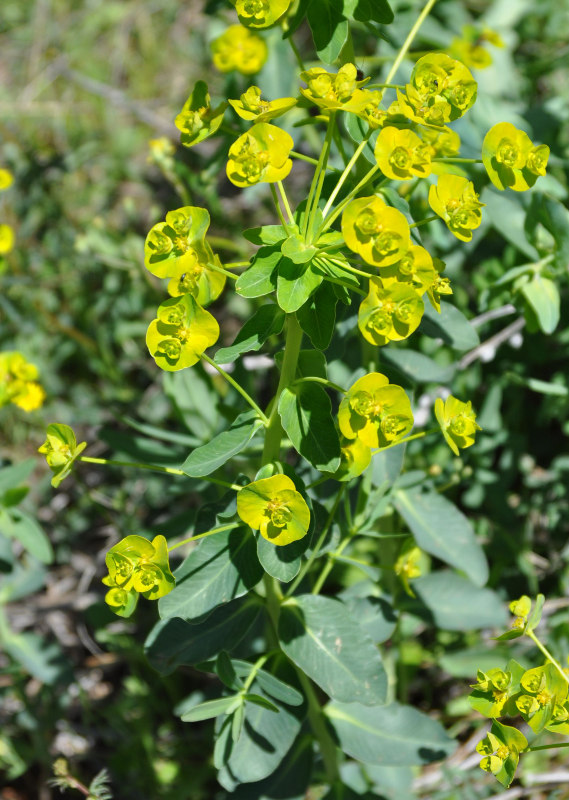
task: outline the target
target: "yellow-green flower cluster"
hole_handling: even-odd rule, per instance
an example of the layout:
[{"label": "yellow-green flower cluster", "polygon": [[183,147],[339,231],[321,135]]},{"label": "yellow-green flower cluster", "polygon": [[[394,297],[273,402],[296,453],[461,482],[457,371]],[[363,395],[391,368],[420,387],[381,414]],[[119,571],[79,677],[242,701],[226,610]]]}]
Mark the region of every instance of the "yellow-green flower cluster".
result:
[{"label": "yellow-green flower cluster", "polygon": [[492,183],[500,190],[511,189],[515,191],[523,191],[533,186],[539,176],[545,175],[550,151],[546,145],[535,146],[527,134],[510,123],[504,122],[493,126],[485,136],[482,148],[482,160]]},{"label": "yellow-green flower cluster", "polygon": [[236,9],[239,20],[242,25],[253,28],[267,28],[279,21],[288,9],[292,0],[231,0]]},{"label": "yellow-green flower cluster", "polygon": [[482,218],[480,209],[485,205],[479,201],[472,182],[460,176],[444,174],[439,177],[437,184],[430,186],[428,200],[431,208],[445,223],[454,236],[463,241],[470,241],[472,237],[472,231],[480,225]]},{"label": "yellow-green flower cluster", "polygon": [[441,126],[460,117],[470,109],[476,100],[477,85],[469,70],[460,62],[440,52],[424,56],[418,60],[413,70],[410,81],[406,86],[404,92],[397,90],[397,109],[410,119],[420,124]]},{"label": "yellow-green flower cluster", "polygon": [[374,153],[378,166],[384,175],[393,180],[409,180],[415,177],[427,177],[431,171],[431,152],[429,146],[415,133],[408,129],[401,129],[391,126],[386,126],[380,131],[376,143]]},{"label": "yellow-green flower cluster", "polygon": [[357,81],[357,69],[354,64],[349,63],[342,66],[337,73],[330,73],[320,67],[316,67],[301,73],[300,77],[307,84],[307,88],[301,88],[301,92],[309,101],[325,111],[343,110],[358,113],[362,112],[364,108],[370,104],[369,93],[360,89],[369,79]]},{"label": "yellow-green flower cluster", "polygon": [[303,538],[307,534],[310,523],[310,511],[302,494],[298,492],[292,479],[285,475],[278,474],[255,481],[242,488],[237,495],[237,512],[240,518],[254,530],[259,530],[262,536],[273,544],[281,546]]},{"label": "yellow-green flower cluster", "polygon": [[395,563],[394,570],[401,580],[405,591],[410,597],[416,597],[410,585],[409,581],[419,577],[422,573],[422,563],[425,558],[425,555],[412,539],[405,543]]},{"label": "yellow-green flower cluster", "polygon": [[377,346],[382,346],[391,341],[397,341],[407,338],[419,326],[424,310],[423,301],[415,289],[405,283],[394,282],[389,285],[385,286],[380,278],[369,278],[369,293],[360,306],[358,317],[358,326],[364,338],[371,343]]},{"label": "yellow-green flower cluster", "polygon": [[240,96],[239,100],[228,100],[229,104],[233,107],[235,111],[241,118],[249,121],[254,120],[258,123],[267,122],[285,113],[297,104],[297,99],[291,97],[278,99],[273,101],[267,101],[261,98],[261,91],[259,87],[252,85]]},{"label": "yellow-green flower cluster", "polygon": [[337,480],[342,481],[348,481],[360,476],[367,468],[370,465],[372,456],[371,448],[364,444],[360,438],[356,438],[351,440],[341,436],[341,458],[340,465],[333,477]]},{"label": "yellow-green flower cluster", "polygon": [[471,402],[465,403],[450,395],[444,402],[441,398],[437,398],[434,408],[436,417],[447,443],[455,455],[459,456],[459,448],[464,449],[474,444],[476,431],[482,429],[476,422],[476,415],[472,408]]},{"label": "yellow-green flower cluster", "polygon": [[86,447],[86,441],[78,444],[74,432],[70,426],[60,423],[53,423],[47,426],[47,437],[45,442],[38,448],[38,452],[44,454],[48,465],[54,474],[51,481],[51,485],[56,488],[69,475],[74,462]]},{"label": "yellow-green flower cluster", "polygon": [[400,260],[410,247],[410,234],[409,223],[401,212],[389,206],[379,197],[375,196],[358,198],[349,203],[342,216],[342,231],[346,245],[354,252],[358,253],[368,264],[379,267],[389,266]]},{"label": "yellow-green flower cluster", "polygon": [[268,51],[267,46],[262,38],[241,25],[233,25],[228,28],[217,38],[211,44],[213,62],[216,68],[222,72],[237,71],[245,75],[249,75],[259,72],[267,59]]},{"label": "yellow-green flower cluster", "polygon": [[147,599],[156,600],[167,594],[174,588],[175,579],[170,570],[166,538],[160,534],[151,541],[137,535],[129,535],[108,551],[105,561],[109,574],[103,579],[103,583],[110,588],[106,594],[105,601],[114,613],[123,617],[129,617],[135,610],[140,593]]},{"label": "yellow-green flower cluster", "polygon": [[289,154],[294,144],[291,136],[285,131],[271,124],[263,122],[252,126],[249,131],[239,137],[230,148],[228,161],[226,170],[229,180],[235,185],[242,188],[262,182],[274,182],[282,180],[289,174],[292,164]]},{"label": "yellow-green flower cluster", "polygon": [[490,53],[484,45],[488,43],[496,47],[502,48],[504,44],[499,34],[486,27],[482,28],[482,30],[475,26],[467,25],[462,28],[462,38],[457,37],[452,40],[449,47],[449,51],[452,56],[458,59],[468,67],[475,69],[484,69],[488,67],[492,64],[492,57]]},{"label": "yellow-green flower cluster", "polygon": [[413,427],[413,416],[409,399],[401,386],[390,384],[387,377],[380,373],[369,373],[355,382],[341,401],[338,413],[338,425],[343,436],[349,440],[358,439],[369,448],[382,448],[394,443],[404,437]]},{"label": "yellow-green flower cluster", "polygon": [[188,147],[195,145],[202,141],[217,131],[222,122],[227,103],[223,103],[213,110],[211,106],[210,97],[206,83],[202,81],[197,81],[192,92],[184,104],[182,111],[175,117],[175,125],[181,133],[181,143]]},{"label": "yellow-green flower cluster", "polygon": [[146,343],[150,353],[160,368],[166,371],[177,371],[191,366],[198,362],[205,350],[216,342],[219,336],[219,326],[215,318],[200,306],[191,294],[184,294],[167,300],[159,306],[156,319],[151,322],[146,335]]},{"label": "yellow-green flower cluster", "polygon": [[11,402],[28,413],[42,406],[45,398],[45,392],[37,381],[39,374],[37,367],[26,360],[24,356],[18,351],[5,351],[0,353],[0,408]]},{"label": "yellow-green flower cluster", "polygon": [[510,785],[514,777],[519,761],[519,754],[529,746],[526,737],[517,729],[494,720],[490,732],[477,744],[476,749],[483,757],[479,766],[485,771],[492,773],[500,783],[506,787]]},{"label": "yellow-green flower cluster", "polygon": [[208,305],[220,295],[224,287],[226,279],[222,271],[219,259],[213,252],[205,237],[210,223],[210,217],[207,210],[199,207],[186,206],[167,213],[165,221],[155,224],[147,236],[145,244],[145,266],[154,275],[160,278],[169,278],[168,290],[172,297],[188,293],[195,297],[199,305]]}]

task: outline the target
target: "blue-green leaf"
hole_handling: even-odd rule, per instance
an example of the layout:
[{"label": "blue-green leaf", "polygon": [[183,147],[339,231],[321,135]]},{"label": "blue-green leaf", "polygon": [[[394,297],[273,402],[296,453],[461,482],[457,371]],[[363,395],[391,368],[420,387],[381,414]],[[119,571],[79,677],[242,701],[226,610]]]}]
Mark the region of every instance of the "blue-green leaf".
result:
[{"label": "blue-green leaf", "polygon": [[205,444],[193,450],[181,467],[182,471],[190,477],[202,477],[212,473],[244,449],[255,434],[264,425],[252,409],[239,415],[227,430],[219,434]]},{"label": "blue-green leaf", "polygon": [[246,323],[237,335],[232,345],[228,347],[221,348],[216,352],[214,360],[219,364],[226,364],[234,362],[242,353],[257,351],[262,347],[269,337],[281,333],[284,324],[285,314],[276,304],[269,303],[260,307]]},{"label": "blue-green leaf", "polygon": [[283,427],[297,451],[317,469],[323,471],[334,472],[340,465],[340,443],[331,413],[331,402],[325,390],[317,383],[304,383],[284,390],[280,395],[278,408]]}]

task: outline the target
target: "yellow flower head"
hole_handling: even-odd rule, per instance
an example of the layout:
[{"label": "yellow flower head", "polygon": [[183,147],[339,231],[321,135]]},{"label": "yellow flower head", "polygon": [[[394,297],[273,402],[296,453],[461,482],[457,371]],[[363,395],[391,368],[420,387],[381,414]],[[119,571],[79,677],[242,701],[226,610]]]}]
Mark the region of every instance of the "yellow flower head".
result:
[{"label": "yellow flower head", "polygon": [[[183,267],[184,271],[173,276],[168,284],[168,292],[171,296],[176,297],[187,293],[192,295],[200,306],[207,306],[219,296],[223,290],[226,280],[225,274],[213,268],[222,266],[219,257],[212,252],[209,244],[205,241],[204,250],[201,254],[202,258],[197,258]],[[207,260],[203,259],[204,253]]]},{"label": "yellow flower head", "polygon": [[395,565],[395,573],[401,578],[405,592],[412,597],[416,596],[410,586],[409,581],[420,577],[422,573],[422,563],[424,559],[424,555],[420,548],[415,545],[414,540],[410,539],[405,542],[397,559]]},{"label": "yellow flower head", "polygon": [[337,73],[329,73],[321,67],[316,67],[301,73],[300,77],[307,85],[307,89],[301,88],[301,92],[310,102],[327,111],[338,110],[351,111],[359,114],[370,102],[369,93],[360,89],[369,79],[357,81],[357,69],[354,64],[348,63],[341,67]]},{"label": "yellow flower head", "polygon": [[474,444],[476,431],[482,429],[476,422],[476,415],[472,408],[471,402],[465,403],[450,395],[444,402],[441,398],[437,398],[434,408],[436,417],[447,443],[455,455],[459,456],[459,448],[464,449]]},{"label": "yellow flower head", "polygon": [[247,132],[238,138],[230,148],[227,166],[227,174],[230,181],[239,187],[246,187],[261,182],[274,182],[282,180],[289,174],[292,164],[289,154],[294,144],[292,137],[285,131],[273,125],[266,123],[257,123]]},{"label": "yellow flower head", "polygon": [[0,224],[0,256],[5,255],[12,251],[14,244],[14,232],[11,226],[7,224]]},{"label": "yellow flower head", "polygon": [[515,775],[519,759],[519,754],[528,747],[528,742],[525,736],[517,729],[510,726],[504,725],[497,720],[493,720],[491,729],[488,735],[477,744],[476,749],[483,757],[480,763],[480,768],[493,774],[500,783],[506,787],[510,785]]},{"label": "yellow flower head", "polygon": [[348,439],[359,438],[366,446],[373,448],[384,447],[400,439],[410,431],[413,425],[413,418],[409,398],[400,386],[389,384],[388,378],[380,373],[369,373],[355,382],[342,400],[338,413],[338,422],[341,433]]},{"label": "yellow flower head", "polygon": [[195,364],[207,348],[215,344],[219,336],[219,326],[214,317],[200,306],[190,293],[168,299],[159,306],[156,319],[151,322],[146,335],[146,343],[150,353],[160,368],[166,371],[177,371]]},{"label": "yellow flower head", "polygon": [[231,0],[236,9],[239,20],[242,25],[253,28],[266,28],[276,23],[288,9],[293,0]]},{"label": "yellow flower head", "polygon": [[[445,122],[457,119],[472,107],[476,99],[477,85],[469,70],[460,62],[445,54],[433,53],[422,57],[417,62],[413,70],[410,81],[410,87],[407,87],[407,97],[411,105],[417,105],[422,109],[438,109],[436,113],[437,117],[441,111]],[[439,125],[429,118],[428,112],[423,111],[424,121]],[[442,111],[441,107],[447,104],[448,110]]]},{"label": "yellow flower head", "polygon": [[433,211],[442,218],[453,235],[463,241],[470,241],[472,237],[472,230],[480,225],[482,218],[480,209],[485,205],[479,201],[472,182],[460,176],[445,174],[439,177],[437,185],[431,185],[428,196],[429,204]]},{"label": "yellow flower head", "polygon": [[307,534],[310,523],[310,511],[306,502],[302,496],[296,489],[294,482],[288,476],[278,474],[251,483],[240,490],[237,496],[237,512],[240,518],[254,530],[259,530],[262,536],[275,545],[285,545],[302,538]]},{"label": "yellow flower head", "polygon": [[296,98],[282,98],[272,101],[262,100],[260,87],[255,86],[251,86],[240,96],[239,100],[228,100],[229,103],[240,117],[248,121],[253,120],[259,123],[266,122],[283,114],[295,106],[297,102]]},{"label": "yellow flower head", "polygon": [[376,130],[382,127],[389,119],[389,113],[379,105],[382,99],[382,93],[376,90],[362,89],[362,102],[366,101],[362,108],[355,113],[369,124],[371,130]]},{"label": "yellow flower head", "polygon": [[207,84],[203,81],[198,81],[179,114],[175,117],[175,124],[181,133],[181,143],[185,146],[190,147],[197,144],[216,132],[222,122],[227,103],[223,103],[213,110],[211,106]]},{"label": "yellow flower head", "polygon": [[13,183],[14,178],[12,173],[8,169],[4,168],[0,168],[0,191],[3,191],[9,189]]},{"label": "yellow flower head", "polygon": [[371,462],[372,455],[370,447],[363,443],[361,439],[357,438],[350,440],[342,437],[341,448],[341,457],[340,466],[333,476],[336,480],[343,481],[348,481],[361,475],[367,468]]},{"label": "yellow flower head", "polygon": [[147,599],[155,600],[167,594],[174,588],[175,579],[170,570],[166,538],[161,535],[156,536],[152,542],[138,535],[129,535],[108,551],[105,561],[109,572],[102,582],[110,588],[104,599],[114,612],[120,616],[127,617],[133,613],[140,593]]},{"label": "yellow flower head", "polygon": [[407,129],[401,129],[391,126],[385,126],[379,133],[374,150],[374,154],[381,172],[387,177],[393,180],[409,180],[415,177],[427,177],[431,171],[431,157],[429,149],[418,135]]},{"label": "yellow flower head", "polygon": [[358,326],[363,337],[369,342],[377,346],[382,346],[391,341],[398,341],[406,338],[414,332],[420,323],[424,310],[424,304],[419,294],[410,285],[394,282],[385,288],[380,278],[369,278],[369,294],[361,303],[358,316]]},{"label": "yellow flower head", "polygon": [[420,135],[423,142],[428,148],[431,158],[444,157],[454,157],[459,154],[461,142],[459,135],[453,130],[445,126],[443,130],[438,130],[431,128],[421,128]]},{"label": "yellow flower head", "polygon": [[165,221],[157,224],[148,233],[145,244],[145,266],[153,274],[160,278],[174,277],[182,274],[188,269],[193,269],[198,264],[206,266],[210,257],[211,248],[205,246],[205,236],[210,223],[210,217],[207,210],[199,207],[186,206],[167,213]]},{"label": "yellow flower head", "polygon": [[482,160],[490,178],[495,187],[501,190],[509,188],[515,191],[523,191],[534,185],[538,177],[545,174],[550,151],[546,145],[534,146],[527,134],[510,123],[504,122],[494,126],[489,130],[484,139],[482,149]]},{"label": "yellow flower head", "polygon": [[86,447],[86,441],[78,444],[74,433],[71,427],[65,424],[53,424],[48,425],[46,433],[47,437],[43,445],[38,448],[38,452],[44,454],[48,465],[54,474],[50,484],[56,488],[70,473],[73,463]]},{"label": "yellow flower head", "polygon": [[357,253],[369,264],[381,267],[390,265],[400,260],[409,248],[409,225],[404,215],[396,209],[386,205],[382,199],[376,196],[354,199],[347,206],[342,217],[342,231],[347,246],[353,251]]},{"label": "yellow flower head", "polygon": [[35,381],[38,377],[38,370],[36,366],[27,361],[21,353],[16,351],[5,351],[0,354],[0,408],[11,402],[27,412],[35,410],[43,404],[45,397],[45,393],[42,387]]},{"label": "yellow flower head", "polygon": [[404,256],[397,262],[389,266],[381,268],[381,280],[384,288],[394,283],[406,284],[413,288],[419,295],[423,295],[427,290],[431,288],[437,279],[437,275],[432,258],[426,249],[418,245],[410,245]]},{"label": "yellow flower head", "polygon": [[487,42],[501,49],[504,45],[500,35],[488,28],[484,28],[481,30],[477,27],[470,25],[462,27],[462,38],[456,38],[451,41],[449,50],[451,55],[458,59],[468,67],[475,69],[484,69],[492,64],[492,56],[484,46]]},{"label": "yellow flower head", "polygon": [[42,406],[45,400],[46,394],[43,388],[39,383],[33,382],[25,382],[20,392],[19,390],[12,398],[12,402],[26,412],[30,412],[36,410]]},{"label": "yellow flower head", "polygon": [[233,25],[226,29],[223,34],[214,40],[211,44],[213,62],[216,68],[222,72],[229,72],[235,70],[245,75],[249,75],[259,72],[266,61],[268,54],[267,46],[264,40],[241,25]]}]

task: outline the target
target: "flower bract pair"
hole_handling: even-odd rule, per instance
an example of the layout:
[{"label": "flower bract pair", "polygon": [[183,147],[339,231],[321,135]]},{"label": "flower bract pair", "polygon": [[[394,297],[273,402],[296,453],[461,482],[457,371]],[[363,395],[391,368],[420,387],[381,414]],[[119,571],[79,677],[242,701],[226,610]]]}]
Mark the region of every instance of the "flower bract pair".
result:
[{"label": "flower bract pair", "polygon": [[424,305],[420,296],[413,287],[403,283],[394,282],[387,286],[383,285],[382,280],[378,278],[369,278],[369,293],[360,306],[358,317],[358,326],[363,337],[372,344],[382,346],[391,341],[397,341],[407,338],[419,326],[424,310]]},{"label": "flower bract pair", "polygon": [[355,382],[342,400],[338,412],[338,425],[343,436],[350,440],[357,438],[365,445],[371,448],[381,448],[392,444],[407,434],[413,426],[413,416],[409,399],[404,390],[398,385],[390,384],[388,378],[380,373],[369,373]]},{"label": "flower bract pair", "polygon": [[492,773],[500,783],[506,787],[510,785],[514,777],[519,761],[519,754],[529,746],[526,737],[517,729],[494,720],[490,731],[487,736],[478,743],[476,749],[483,757],[479,766],[485,771]]},{"label": "flower bract pair", "polygon": [[78,444],[74,432],[70,426],[60,423],[53,423],[47,426],[47,437],[45,442],[38,448],[38,452],[44,454],[48,465],[54,474],[51,481],[51,485],[56,488],[69,475],[74,462],[86,447],[86,441]]},{"label": "flower bract pair", "polygon": [[369,264],[380,267],[387,266],[400,261],[410,246],[410,234],[409,225],[404,215],[398,210],[387,205],[381,198],[374,195],[353,200],[347,206],[342,217],[342,231],[346,244],[352,251],[357,253]]},{"label": "flower bract pair", "polygon": [[288,9],[291,4],[291,0],[231,0],[236,10],[240,22],[245,26],[253,28],[264,28],[269,27],[278,22]]},{"label": "flower bract pair", "polygon": [[262,38],[241,25],[233,25],[228,28],[216,39],[211,44],[213,62],[216,68],[222,72],[237,71],[245,75],[249,75],[259,72],[266,61],[268,54],[267,45]]},{"label": "flower bract pair", "polygon": [[249,121],[254,120],[258,123],[266,122],[283,114],[295,106],[297,102],[296,98],[291,97],[278,99],[273,101],[264,100],[261,96],[261,91],[259,87],[252,85],[240,96],[239,100],[230,100],[228,101],[235,111],[241,118]]},{"label": "flower bract pair", "polygon": [[477,228],[480,224],[482,219],[480,209],[485,205],[479,201],[472,182],[460,176],[444,174],[439,177],[437,184],[430,186],[428,200],[431,208],[445,223],[454,236],[463,241],[470,241],[472,237],[472,230]]},{"label": "flower bract pair", "polygon": [[146,335],[146,343],[150,353],[160,368],[166,371],[177,371],[195,364],[207,348],[215,344],[219,336],[219,326],[214,317],[200,306],[191,294],[185,294],[167,300],[159,306],[156,319],[151,322]]},{"label": "flower bract pair", "polygon": [[307,84],[307,88],[301,88],[301,92],[305,98],[324,111],[344,110],[359,113],[369,104],[370,100],[368,93],[359,88],[370,80],[357,81],[357,69],[354,64],[348,63],[340,68],[337,73],[330,73],[320,67],[316,67],[301,73],[300,77]]},{"label": "flower bract pair", "polygon": [[110,587],[105,597],[105,601],[118,616],[129,617],[135,610],[140,593],[147,599],[156,600],[167,594],[174,588],[175,579],[170,570],[167,543],[164,536],[158,535],[151,542],[143,537],[136,535],[129,535],[108,551],[105,560],[109,573],[103,580],[104,584]]},{"label": "flower bract pair", "polygon": [[443,53],[434,53],[421,57],[415,65],[409,82],[404,93],[397,89],[398,105],[404,114],[414,121],[423,124],[441,126],[460,117],[470,109],[476,100],[477,85],[469,70],[460,62]]},{"label": "flower bract pair", "polygon": [[444,402],[440,397],[435,401],[434,412],[447,443],[455,455],[459,456],[459,448],[464,449],[474,444],[476,431],[482,429],[476,422],[476,415],[472,408],[471,402],[464,403],[451,395]]},{"label": "flower bract pair", "polygon": [[216,132],[222,122],[227,103],[223,103],[215,109],[211,108],[210,97],[206,83],[202,81],[198,81],[179,114],[175,117],[175,125],[180,131],[182,144],[189,147],[197,144]]},{"label": "flower bract pair", "polygon": [[229,179],[233,184],[239,187],[245,187],[262,182],[274,182],[282,180],[289,174],[292,164],[289,154],[294,144],[292,137],[285,131],[271,124],[260,122],[251,127],[249,131],[239,137],[230,148],[226,171]]},{"label": "flower bract pair", "polygon": [[546,145],[534,146],[527,133],[504,121],[492,127],[485,136],[482,148],[482,160],[492,183],[500,190],[511,189],[515,191],[523,191],[533,186],[539,176],[545,175],[550,151]]},{"label": "flower bract pair", "polygon": [[259,530],[262,536],[273,544],[281,546],[303,538],[307,534],[310,523],[310,511],[304,497],[297,490],[293,480],[286,475],[279,474],[255,481],[242,488],[237,495],[237,512],[240,518],[254,530]]},{"label": "flower bract pair", "polygon": [[414,177],[427,177],[431,172],[431,152],[429,146],[415,133],[408,129],[401,129],[391,126],[385,126],[379,133],[374,150],[374,154],[378,165],[382,173],[387,177],[393,180],[410,180]]}]

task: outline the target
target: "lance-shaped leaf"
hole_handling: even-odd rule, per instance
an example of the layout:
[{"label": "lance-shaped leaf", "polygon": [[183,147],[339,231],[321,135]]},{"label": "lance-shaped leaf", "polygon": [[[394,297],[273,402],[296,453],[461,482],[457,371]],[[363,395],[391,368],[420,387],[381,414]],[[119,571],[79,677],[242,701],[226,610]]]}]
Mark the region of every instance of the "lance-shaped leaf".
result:
[{"label": "lance-shaped leaf", "polygon": [[317,469],[322,471],[335,472],[340,464],[340,441],[331,414],[331,402],[325,390],[317,383],[303,383],[285,389],[281,394],[278,408],[283,427],[297,451]]},{"label": "lance-shaped leaf", "polygon": [[205,444],[193,450],[182,466],[183,473],[191,477],[202,477],[212,473],[244,449],[255,434],[263,425],[254,411],[250,410],[239,415],[234,421],[229,429],[219,434]]},{"label": "lance-shaped leaf", "polygon": [[233,362],[243,353],[259,350],[270,336],[281,333],[284,324],[285,314],[278,306],[273,303],[269,303],[260,307],[246,323],[237,335],[232,345],[228,347],[220,348],[216,353],[214,361],[219,364],[228,364]]}]

